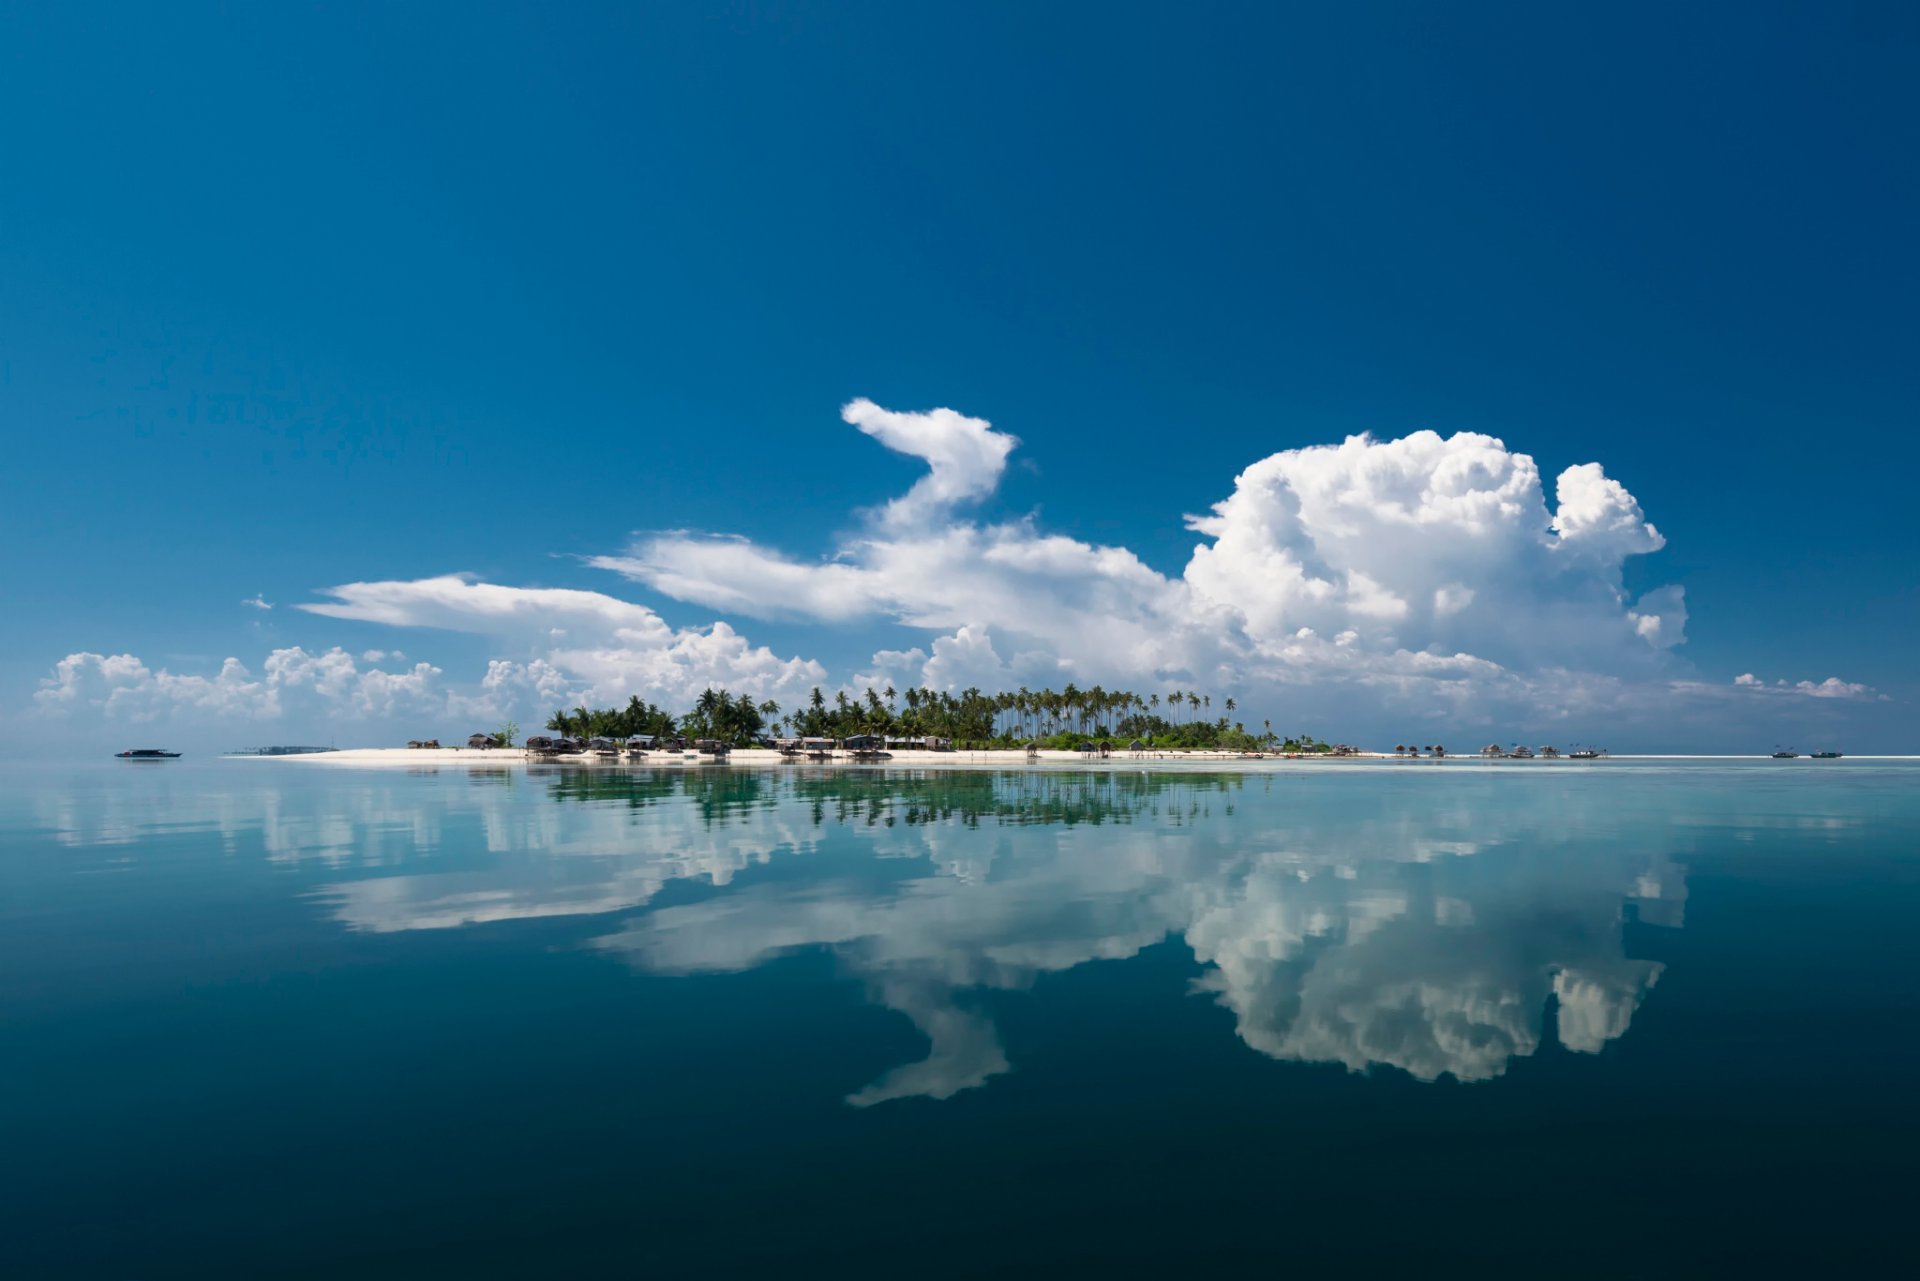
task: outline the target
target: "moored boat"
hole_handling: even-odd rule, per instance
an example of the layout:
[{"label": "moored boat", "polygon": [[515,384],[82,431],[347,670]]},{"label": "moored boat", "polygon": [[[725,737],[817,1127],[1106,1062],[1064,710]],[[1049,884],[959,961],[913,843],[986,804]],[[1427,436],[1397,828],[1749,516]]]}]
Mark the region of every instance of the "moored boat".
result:
[{"label": "moored boat", "polygon": [[181,753],[173,751],[150,749],[131,749],[116,753],[116,758],[132,760],[154,760],[175,759],[180,757]]},{"label": "moored boat", "polygon": [[1811,759],[1821,759],[1826,760],[1843,758],[1842,752],[1829,750],[1810,753]]}]

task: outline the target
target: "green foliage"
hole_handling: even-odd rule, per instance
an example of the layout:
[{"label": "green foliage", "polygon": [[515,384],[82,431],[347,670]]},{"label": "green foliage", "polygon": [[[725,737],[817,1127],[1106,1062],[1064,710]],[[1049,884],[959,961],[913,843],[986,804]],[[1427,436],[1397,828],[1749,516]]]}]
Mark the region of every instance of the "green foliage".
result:
[{"label": "green foliage", "polygon": [[718,739],[737,745],[748,744],[765,733],[765,722],[761,704],[748,694],[732,697],[726,689],[716,690],[710,687],[700,695],[693,710],[681,718],[680,733],[688,739]]},{"label": "green foliage", "polygon": [[499,739],[502,747],[509,748],[513,747],[520,730],[518,721],[508,720],[497,729],[494,736]]},{"label": "green foliage", "polygon": [[635,695],[625,707],[593,710],[578,706],[572,714],[562,710],[556,711],[546,723],[545,728],[567,736],[580,738],[603,737],[622,739],[634,735],[668,736],[675,732],[673,717],[657,706],[643,702]]},{"label": "green foliage", "polygon": [[[1267,720],[1258,736],[1227,717],[1202,717],[1213,705],[1213,696],[1185,690],[1149,695],[1069,685],[1063,690],[985,692],[973,687],[958,694],[919,688],[826,692],[814,687],[802,708],[783,716],[779,704],[709,687],[679,719],[635,697],[622,709],[556,711],[546,728],[576,737],[680,734],[688,738],[717,738],[740,746],[767,735],[841,739],[858,734],[945,739],[958,748],[1013,747],[1033,740],[1050,749],[1075,750],[1084,742],[1108,740],[1119,751],[1137,738],[1155,750],[1276,750],[1322,752],[1332,750],[1309,734],[1278,737]],[[1237,698],[1221,702],[1229,714],[1241,708]]]}]

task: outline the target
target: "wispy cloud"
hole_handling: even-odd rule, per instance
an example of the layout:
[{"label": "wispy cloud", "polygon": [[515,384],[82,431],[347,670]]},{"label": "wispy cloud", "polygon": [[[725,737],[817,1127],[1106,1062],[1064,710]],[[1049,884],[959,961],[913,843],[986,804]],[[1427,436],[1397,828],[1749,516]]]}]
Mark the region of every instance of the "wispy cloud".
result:
[{"label": "wispy cloud", "polygon": [[1819,682],[1804,679],[1794,682],[1778,679],[1770,684],[1751,673],[1744,673],[1734,678],[1733,685],[1737,691],[1759,695],[1845,700],[1884,699],[1883,695],[1866,684],[1847,682],[1833,675]]}]

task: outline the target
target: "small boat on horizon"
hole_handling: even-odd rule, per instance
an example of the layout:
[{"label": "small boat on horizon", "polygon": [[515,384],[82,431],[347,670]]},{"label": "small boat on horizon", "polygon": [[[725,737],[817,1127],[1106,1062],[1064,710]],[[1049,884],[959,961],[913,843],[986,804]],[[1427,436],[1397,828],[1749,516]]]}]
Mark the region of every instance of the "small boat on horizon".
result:
[{"label": "small boat on horizon", "polygon": [[1800,754],[1790,749],[1780,749],[1771,753],[1771,759],[1797,759]]},{"label": "small boat on horizon", "polygon": [[180,757],[181,753],[174,751],[151,749],[129,749],[115,754],[117,759],[138,760],[154,760],[175,759]]},{"label": "small boat on horizon", "polygon": [[1841,752],[1828,750],[1815,752],[1810,754],[1811,759],[1841,759],[1843,755]]}]

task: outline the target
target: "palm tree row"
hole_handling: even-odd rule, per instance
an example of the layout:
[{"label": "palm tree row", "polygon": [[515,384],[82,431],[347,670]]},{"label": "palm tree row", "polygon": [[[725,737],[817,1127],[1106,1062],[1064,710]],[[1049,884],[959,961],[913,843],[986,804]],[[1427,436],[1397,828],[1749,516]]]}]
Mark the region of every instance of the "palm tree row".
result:
[{"label": "palm tree row", "polygon": [[1215,699],[1209,694],[1177,689],[1145,695],[1100,687],[1005,691],[989,694],[974,686],[957,694],[925,688],[898,690],[890,685],[858,694],[842,688],[830,698],[816,686],[803,707],[783,716],[779,703],[709,687],[691,710],[677,718],[635,697],[622,709],[556,711],[546,728],[577,736],[679,735],[747,743],[767,734],[838,738],[859,734],[943,738],[959,746],[1012,745],[1033,740],[1054,744],[1090,738],[1140,739],[1164,747],[1284,747],[1290,750],[1318,750],[1323,746],[1310,734],[1290,735],[1283,744],[1268,720],[1257,735],[1232,718],[1240,703],[1231,696],[1220,701],[1225,715],[1211,716]]},{"label": "palm tree row", "polygon": [[545,728],[568,736],[580,738],[605,737],[622,739],[635,735],[665,736],[675,734],[675,718],[664,710],[635,696],[623,708],[592,709],[579,705],[570,713],[564,709],[558,710],[547,720]]}]

